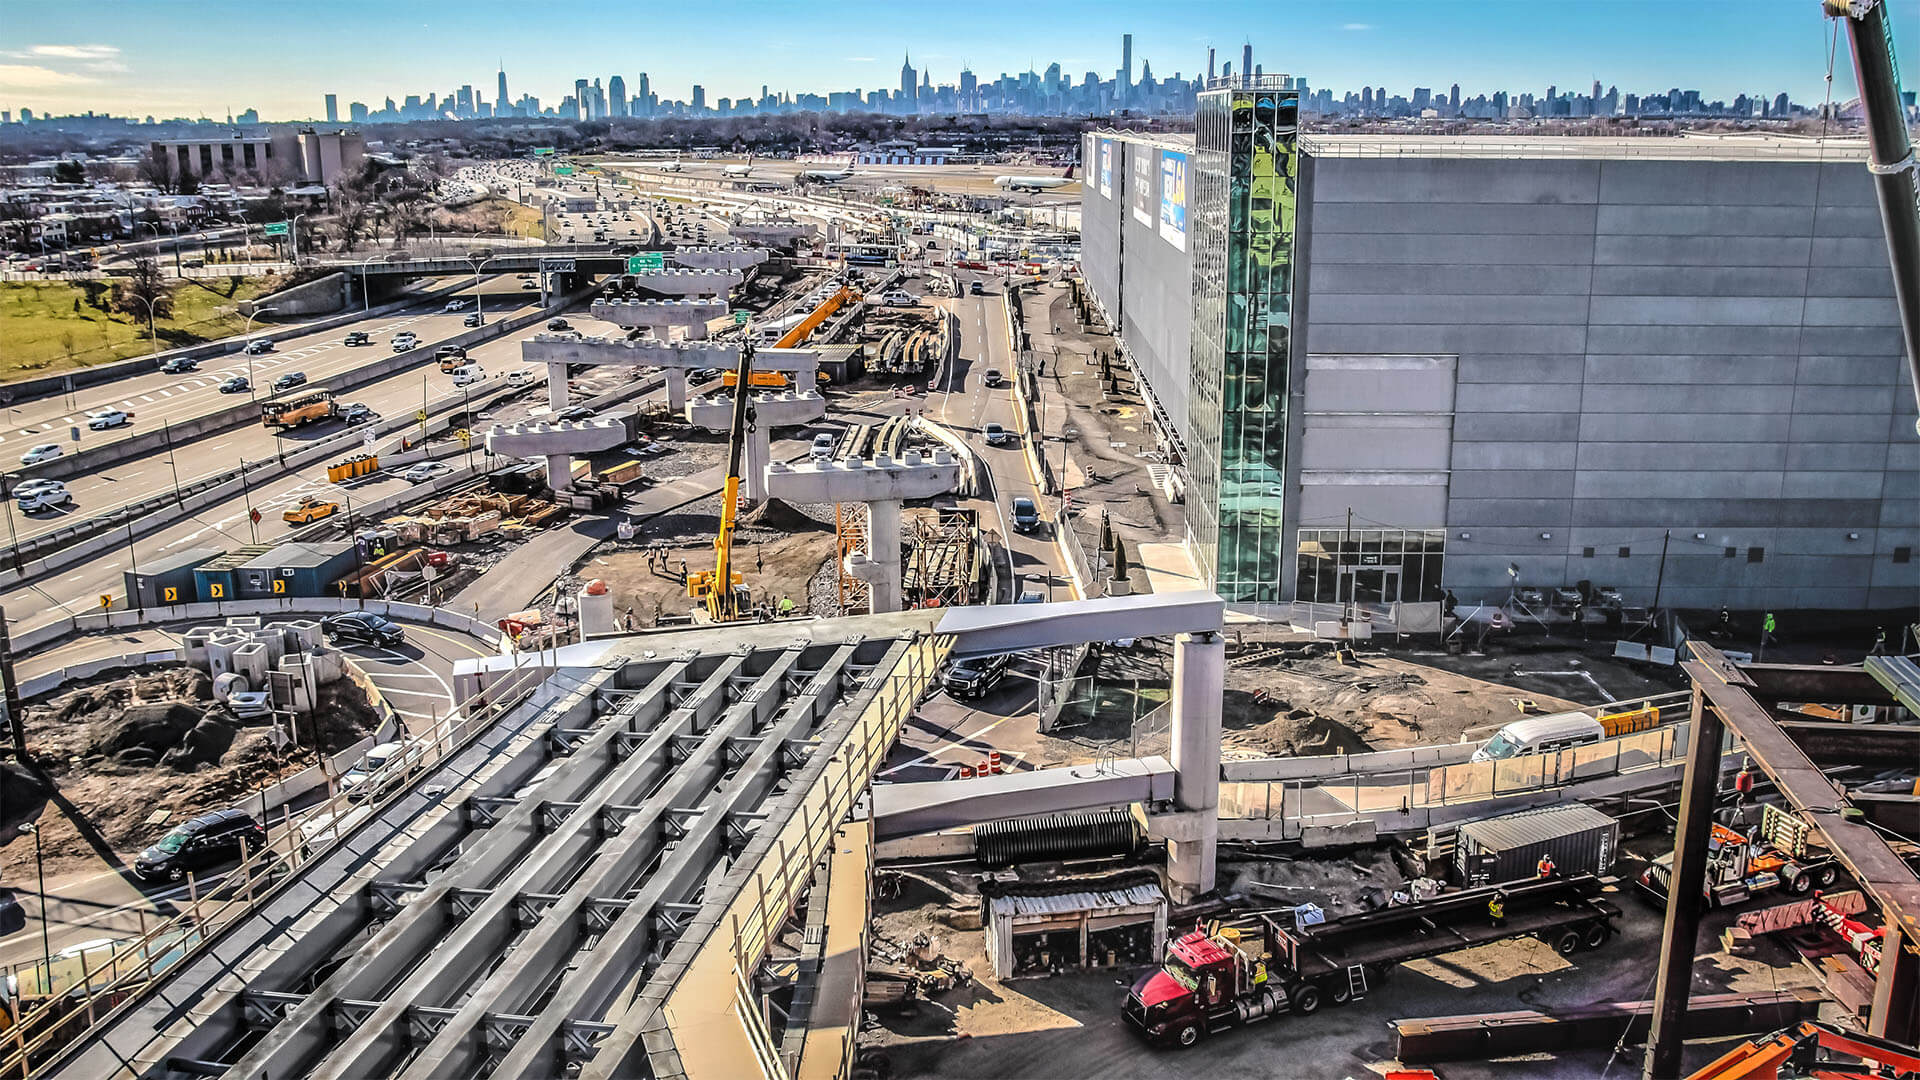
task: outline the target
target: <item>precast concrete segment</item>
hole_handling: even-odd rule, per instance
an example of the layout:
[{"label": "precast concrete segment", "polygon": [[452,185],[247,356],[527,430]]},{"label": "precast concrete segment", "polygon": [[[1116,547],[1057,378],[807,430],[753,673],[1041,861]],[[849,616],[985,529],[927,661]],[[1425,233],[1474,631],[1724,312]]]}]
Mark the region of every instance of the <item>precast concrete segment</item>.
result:
[{"label": "precast concrete segment", "polygon": [[[825,398],[816,391],[754,394],[752,401],[756,422],[761,427],[778,427],[804,424],[824,417],[826,407]],[[731,426],[732,403],[726,399],[717,397],[697,397],[688,402],[684,414],[691,424],[709,430],[726,432]]]},{"label": "precast concrete segment", "polygon": [[729,307],[725,300],[595,300],[590,307],[590,314],[596,319],[612,323],[625,329],[657,329],[667,327],[703,327],[709,322],[727,315]]},{"label": "precast concrete segment", "polygon": [[1178,634],[1174,643],[1170,758],[1176,774],[1175,805],[1191,813],[1198,827],[1198,835],[1168,840],[1168,872],[1170,882],[1184,903],[1212,889],[1215,884],[1223,711],[1222,700],[1225,665],[1224,639],[1216,632]]},{"label": "precast concrete segment", "polygon": [[1175,769],[1165,757],[1151,756],[1147,758],[1107,760],[1092,764],[999,774],[961,783],[942,781],[886,784],[874,787],[872,817],[876,839],[885,840],[940,831],[965,825],[1045,813],[1127,806],[1133,802],[1160,803],[1174,799]]},{"label": "precast concrete segment", "polygon": [[[579,825],[594,823],[596,817],[568,818],[576,827],[559,836],[547,835],[538,816],[549,802],[574,802],[597,792],[596,804],[638,786],[621,780],[643,759],[632,757],[602,781],[599,775],[619,741],[659,725],[671,687],[688,679],[686,659],[661,666],[645,691],[625,697],[601,726],[569,756],[566,764],[516,807],[471,839],[457,858],[270,1031],[228,1074],[237,1077],[311,1074],[325,1057],[328,1069],[353,1061],[367,1075],[374,1071],[374,1063],[400,1049],[406,1040],[394,1036],[392,1021],[411,1005],[438,1006],[512,937],[512,901],[552,881],[594,841],[580,836]],[[341,999],[382,1002],[334,1046],[336,1005]],[[460,888],[491,890],[484,900],[461,916],[451,906]],[[405,988],[419,985],[424,976],[439,995],[422,1000]],[[495,797],[512,793],[520,784],[490,792]],[[522,779],[537,765],[514,771]]]},{"label": "precast concrete segment", "polygon": [[737,365],[739,346],[694,342],[668,342],[656,339],[633,340],[585,337],[572,333],[541,333],[522,343],[522,359],[530,363],[653,366],[671,369],[726,368]]},{"label": "precast concrete segment", "polygon": [[772,247],[791,248],[801,239],[811,240],[819,235],[819,229],[814,225],[749,223],[732,225],[728,228],[729,235],[746,243],[767,245]]},{"label": "precast concrete segment", "polygon": [[1001,605],[946,608],[936,632],[956,636],[955,656],[967,657],[1148,636],[1170,636],[1183,633],[1217,632],[1224,626],[1224,602],[1210,590],[1190,590],[1137,596],[1100,598],[1039,605]]},{"label": "precast concrete segment", "polygon": [[687,268],[708,269],[718,268],[743,271],[748,268],[765,262],[772,254],[767,248],[740,246],[691,246],[677,248],[668,256],[674,265]]},{"label": "precast concrete segment", "polygon": [[789,464],[774,462],[767,470],[771,494],[789,501],[809,503],[898,501],[928,498],[952,490],[958,482],[960,467],[942,447],[929,460],[915,451],[907,451],[898,462],[884,455],[869,460],[857,459]]},{"label": "precast concrete segment", "polygon": [[[822,731],[854,706],[849,694],[859,644],[847,643],[789,699],[770,692],[769,682],[788,681],[800,652],[793,650],[732,708],[679,767],[674,779],[708,794],[699,814],[681,818],[672,837],[647,833],[623,862],[606,866],[598,880],[583,880],[551,909],[542,924],[568,915],[567,905],[589,895],[626,897],[625,907],[587,953],[579,952],[579,918],[566,919],[570,931],[528,937],[474,995],[468,1007],[420,1054],[401,1080],[432,1080],[468,1067],[480,1040],[455,1025],[490,1005],[496,1014],[525,1014],[530,1003],[564,970],[557,988],[491,1075],[496,1078],[554,1076],[564,1071],[557,1056],[567,1022],[605,1019],[652,979],[691,915],[731,901],[736,890],[720,887],[734,849],[764,823],[785,823],[799,795],[778,787],[786,773],[831,748]],[[642,813],[666,814],[684,794],[663,790],[647,800]],[[773,810],[759,817],[770,799],[778,799]],[[658,865],[648,874],[644,868],[658,856]]]},{"label": "precast concrete segment", "polygon": [[743,283],[745,277],[739,269],[713,267],[709,268],[672,268],[625,274],[638,288],[664,296],[695,297],[726,297],[732,289]]},{"label": "precast concrete segment", "polygon": [[577,455],[609,450],[625,444],[631,437],[626,424],[619,419],[594,418],[576,422],[546,422],[532,421],[506,425],[495,425],[484,435],[487,453],[512,457],[544,456],[560,454]]}]

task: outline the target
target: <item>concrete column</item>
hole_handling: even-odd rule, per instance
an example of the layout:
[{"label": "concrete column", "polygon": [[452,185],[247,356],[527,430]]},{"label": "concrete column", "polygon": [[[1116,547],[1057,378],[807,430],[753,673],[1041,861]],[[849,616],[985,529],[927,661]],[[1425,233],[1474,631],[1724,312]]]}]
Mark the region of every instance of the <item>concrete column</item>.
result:
[{"label": "concrete column", "polygon": [[747,438],[743,465],[742,488],[746,501],[757,506],[768,498],[766,473],[770,458],[770,438],[769,425],[763,422],[754,425]]},{"label": "concrete column", "polygon": [[709,336],[705,320],[695,320],[686,327],[685,339],[690,340],[704,340]]},{"label": "concrete column", "polygon": [[892,499],[867,503],[869,511],[869,537],[870,559],[878,573],[870,580],[871,612],[875,614],[901,611],[903,600],[899,541],[900,537],[901,503]]},{"label": "concrete column", "polygon": [[664,367],[663,374],[668,396],[668,406],[670,411],[677,414],[684,413],[688,395],[688,385],[687,370],[675,367]]},{"label": "concrete column", "polygon": [[1218,633],[1180,634],[1175,639],[1172,692],[1171,761],[1176,771],[1175,802],[1181,810],[1193,812],[1198,838],[1168,841],[1168,874],[1177,896],[1183,902],[1215,888],[1225,655],[1223,640]]},{"label": "concrete column", "polygon": [[556,413],[570,407],[567,372],[568,364],[564,362],[547,364],[547,376],[550,406]]},{"label": "concrete column", "polygon": [[547,458],[547,471],[549,487],[557,494],[571,490],[571,456],[567,454],[549,454]]}]

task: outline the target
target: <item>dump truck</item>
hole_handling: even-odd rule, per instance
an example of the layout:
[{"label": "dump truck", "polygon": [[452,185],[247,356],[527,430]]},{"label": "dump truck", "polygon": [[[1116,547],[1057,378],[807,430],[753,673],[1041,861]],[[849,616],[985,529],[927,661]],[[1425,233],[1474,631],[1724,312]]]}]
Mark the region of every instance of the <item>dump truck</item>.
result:
[{"label": "dump truck", "polygon": [[1122,1008],[1126,1024],[1153,1044],[1191,1047],[1210,1034],[1287,1013],[1310,1015],[1326,1003],[1342,1005],[1363,996],[1396,965],[1482,944],[1526,936],[1536,937],[1564,956],[1605,945],[1622,910],[1601,896],[1602,881],[1591,874],[1472,889],[1288,929],[1266,914],[1195,930],[1170,943],[1163,967],[1136,980]]},{"label": "dump truck", "polygon": [[291,524],[304,525],[330,517],[339,511],[339,504],[329,500],[323,500],[309,496],[301,499],[298,504],[283,512],[283,521]]},{"label": "dump truck", "polygon": [[[1712,907],[1727,907],[1780,888],[1796,896],[1832,886],[1839,876],[1839,866],[1831,852],[1810,843],[1811,829],[1805,822],[1769,803],[1763,806],[1759,826],[1745,833],[1715,821],[1712,827],[1705,884],[1706,899]],[[1663,905],[1668,896],[1673,872],[1673,857],[1670,851],[1651,862],[1637,879],[1637,885],[1650,898]]]}]

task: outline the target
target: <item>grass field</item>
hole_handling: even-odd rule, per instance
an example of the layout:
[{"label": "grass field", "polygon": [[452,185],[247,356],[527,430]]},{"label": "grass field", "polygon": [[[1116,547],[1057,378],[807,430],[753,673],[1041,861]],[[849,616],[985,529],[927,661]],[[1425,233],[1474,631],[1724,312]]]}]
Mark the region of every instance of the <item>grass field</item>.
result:
[{"label": "grass field", "polygon": [[[96,365],[156,351],[156,345],[148,341],[145,317],[107,313],[87,304],[86,291],[77,282],[0,282],[0,378],[27,376]],[[158,352],[237,334],[244,330],[246,319],[236,314],[236,305],[279,287],[273,278],[245,278],[235,287],[228,278],[181,282],[175,290],[173,318],[155,320]]]},{"label": "grass field", "polygon": [[503,211],[504,219],[501,224],[501,231],[516,236],[536,238],[541,236],[542,216],[539,211],[508,199],[492,198],[478,204],[488,210]]}]

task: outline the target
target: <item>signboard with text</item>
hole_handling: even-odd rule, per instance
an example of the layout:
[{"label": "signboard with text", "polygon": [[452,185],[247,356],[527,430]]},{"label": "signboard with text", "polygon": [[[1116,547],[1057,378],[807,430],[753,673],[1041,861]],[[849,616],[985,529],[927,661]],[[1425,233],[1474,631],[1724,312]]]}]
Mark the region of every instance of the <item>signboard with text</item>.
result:
[{"label": "signboard with text", "polygon": [[649,271],[659,271],[664,269],[664,253],[658,252],[649,252],[629,256],[627,260],[627,273],[634,274]]},{"label": "signboard with text", "polygon": [[1112,195],[1112,162],[1113,142],[1109,139],[1099,139],[1099,189],[1102,197],[1111,199]]},{"label": "signboard with text", "polygon": [[1129,204],[1132,215],[1143,227],[1151,228],[1155,225],[1156,197],[1159,193],[1158,172],[1155,160],[1156,148],[1136,144],[1128,148],[1129,163],[1126,178],[1129,189]]},{"label": "signboard with text", "polygon": [[290,224],[286,221],[276,223],[270,223],[263,226],[263,235],[268,237],[279,236],[286,236],[290,234]]},{"label": "signboard with text", "polygon": [[1182,251],[1186,250],[1187,181],[1188,159],[1186,154],[1172,151],[1163,151],[1161,157],[1160,214],[1159,230],[1162,237]]}]

